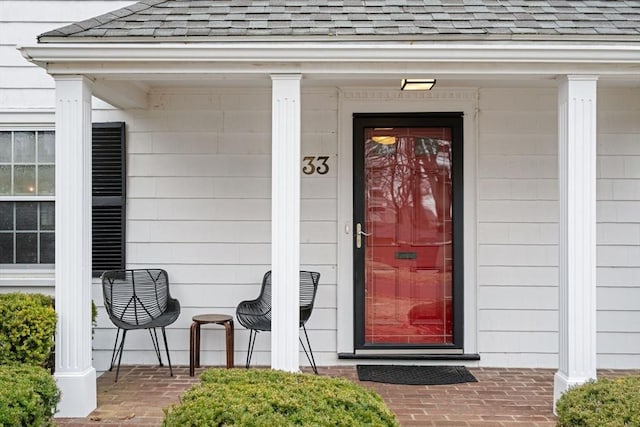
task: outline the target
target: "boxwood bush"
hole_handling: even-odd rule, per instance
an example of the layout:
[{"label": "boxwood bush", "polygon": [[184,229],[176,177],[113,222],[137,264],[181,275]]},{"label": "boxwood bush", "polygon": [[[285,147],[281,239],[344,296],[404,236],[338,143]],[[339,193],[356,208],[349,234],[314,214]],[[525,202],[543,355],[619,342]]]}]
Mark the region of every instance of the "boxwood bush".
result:
[{"label": "boxwood bush", "polygon": [[0,294],[0,364],[15,363],[24,363],[43,366],[46,362],[53,348],[56,323],[56,316],[51,297],[40,294],[11,293],[7,294]]},{"label": "boxwood bush", "polygon": [[558,425],[563,427],[574,426],[598,427],[605,426],[640,426],[640,376],[628,376],[614,379],[600,379],[570,389],[557,401],[556,410],[558,417]]},{"label": "boxwood bush", "polygon": [[172,427],[193,426],[360,426],[398,426],[395,416],[375,392],[363,388],[348,380],[307,374],[296,374],[270,370],[222,369],[213,368],[203,372],[200,378],[201,382],[190,389],[182,396],[181,402],[165,410],[164,426]]},{"label": "boxwood bush", "polygon": [[22,427],[31,426],[46,426],[53,425],[52,418],[60,398],[60,393],[53,378],[49,372],[42,367],[24,364],[17,364],[13,365],[0,365],[0,426]]}]

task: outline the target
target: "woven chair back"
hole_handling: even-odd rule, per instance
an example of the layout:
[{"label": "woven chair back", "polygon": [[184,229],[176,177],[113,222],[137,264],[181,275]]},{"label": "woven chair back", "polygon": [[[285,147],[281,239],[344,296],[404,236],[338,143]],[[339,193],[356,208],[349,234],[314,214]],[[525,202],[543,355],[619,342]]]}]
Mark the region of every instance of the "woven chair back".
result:
[{"label": "woven chair back", "polygon": [[[299,302],[301,311],[304,310],[312,310],[314,303],[320,276],[320,273],[308,271],[300,271],[300,288]],[[257,299],[263,301],[266,306],[271,307],[271,270],[264,274],[260,296]]]},{"label": "woven chair back", "polygon": [[151,322],[166,311],[168,301],[170,297],[168,279],[166,271],[159,269],[139,269],[135,270],[113,270],[104,272],[102,276],[103,284],[104,303],[109,316],[130,325],[141,326]]}]

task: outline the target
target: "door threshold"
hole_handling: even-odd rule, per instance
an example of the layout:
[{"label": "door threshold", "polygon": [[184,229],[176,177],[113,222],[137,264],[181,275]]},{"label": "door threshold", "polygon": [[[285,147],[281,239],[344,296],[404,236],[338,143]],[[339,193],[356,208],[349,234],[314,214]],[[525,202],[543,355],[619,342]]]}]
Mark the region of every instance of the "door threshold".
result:
[{"label": "door threshold", "polygon": [[338,353],[338,359],[353,360],[407,360],[440,361],[444,361],[448,360],[455,361],[476,361],[480,360],[480,355],[473,353],[424,353],[420,354],[414,353],[405,353],[397,352],[395,353]]}]

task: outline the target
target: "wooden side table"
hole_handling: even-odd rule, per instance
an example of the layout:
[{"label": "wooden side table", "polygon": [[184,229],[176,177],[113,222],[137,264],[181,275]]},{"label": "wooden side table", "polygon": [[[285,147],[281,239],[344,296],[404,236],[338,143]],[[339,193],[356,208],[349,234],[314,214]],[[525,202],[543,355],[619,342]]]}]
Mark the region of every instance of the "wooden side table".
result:
[{"label": "wooden side table", "polygon": [[203,314],[192,317],[193,322],[190,329],[190,376],[194,376],[195,367],[200,367],[200,333],[201,325],[206,324],[216,324],[224,326],[226,331],[226,368],[234,368],[234,332],[233,319],[231,316],[218,314]]}]

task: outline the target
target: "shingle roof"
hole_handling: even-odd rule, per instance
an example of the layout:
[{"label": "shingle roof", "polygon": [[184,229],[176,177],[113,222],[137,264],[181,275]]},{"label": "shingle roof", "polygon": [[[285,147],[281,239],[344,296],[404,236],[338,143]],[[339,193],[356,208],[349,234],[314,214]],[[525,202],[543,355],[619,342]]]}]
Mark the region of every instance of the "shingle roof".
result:
[{"label": "shingle roof", "polygon": [[640,35],[640,1],[614,0],[330,0],[144,0],[129,6],[91,19],[76,23],[42,34],[38,41],[109,41],[126,39],[133,41],[165,41],[188,38],[268,38],[279,37],[289,39],[311,38],[337,40],[352,39],[423,39],[462,38],[479,40],[524,38],[547,39],[569,38],[628,39]]}]

